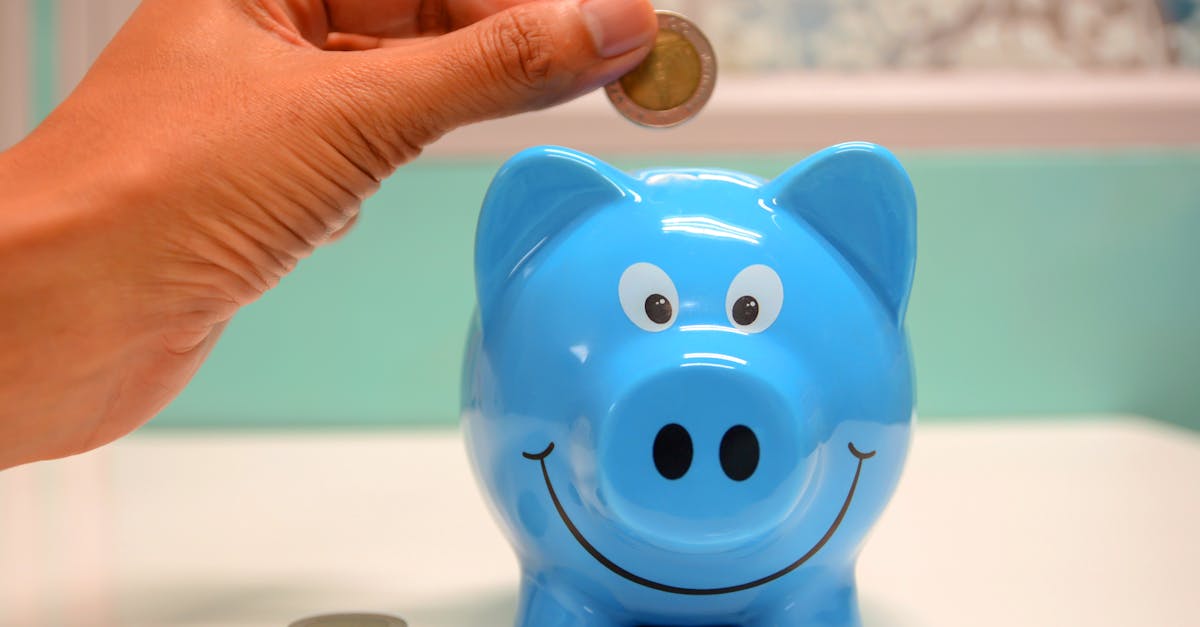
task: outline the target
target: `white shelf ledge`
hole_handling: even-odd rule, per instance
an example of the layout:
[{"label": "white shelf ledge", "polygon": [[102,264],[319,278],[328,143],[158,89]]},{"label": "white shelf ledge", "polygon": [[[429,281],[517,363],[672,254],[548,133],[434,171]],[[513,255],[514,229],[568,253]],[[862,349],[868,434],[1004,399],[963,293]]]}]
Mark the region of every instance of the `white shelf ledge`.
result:
[{"label": "white shelf ledge", "polygon": [[[402,614],[413,627],[502,627],[512,624],[519,574],[513,553],[490,516],[472,475],[457,432],[160,432],[138,436],[72,459],[31,465],[0,472],[0,624],[13,625],[249,627],[286,624],[303,616],[336,611],[373,611]],[[948,627],[1194,625],[1200,577],[1196,521],[1200,516],[1200,439],[1197,434],[1132,417],[1096,416],[1056,420],[1026,419],[919,423],[905,473],[894,498],[866,544],[858,570],[865,625]]]}]

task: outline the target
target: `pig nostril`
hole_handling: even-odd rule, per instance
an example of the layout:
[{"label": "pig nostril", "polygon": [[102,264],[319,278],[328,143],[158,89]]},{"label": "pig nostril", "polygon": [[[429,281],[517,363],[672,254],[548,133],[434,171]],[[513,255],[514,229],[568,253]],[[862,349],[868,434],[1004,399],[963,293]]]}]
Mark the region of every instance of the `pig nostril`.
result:
[{"label": "pig nostril", "polygon": [[654,441],[653,448],[653,456],[656,468],[662,476],[670,480],[678,479],[684,475],[690,467],[693,457],[693,444],[689,433],[682,425],[671,423],[660,429]]},{"label": "pig nostril", "polygon": [[723,437],[720,444],[719,453],[722,468],[727,476],[735,481],[743,481],[749,478],[755,471],[758,465],[760,452],[758,440],[753,431],[744,425],[738,425],[729,429]]}]

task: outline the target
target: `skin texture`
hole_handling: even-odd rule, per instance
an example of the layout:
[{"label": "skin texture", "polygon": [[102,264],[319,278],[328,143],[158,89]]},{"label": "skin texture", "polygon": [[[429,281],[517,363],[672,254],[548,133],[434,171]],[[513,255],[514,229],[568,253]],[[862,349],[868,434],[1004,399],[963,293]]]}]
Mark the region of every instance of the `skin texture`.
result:
[{"label": "skin texture", "polygon": [[510,0],[146,0],[97,61],[76,91],[27,138],[0,157],[0,468],[83,452],[112,441],[148,421],[183,389],[238,309],[258,298],[318,246],[333,240],[353,223],[362,203],[395,168],[417,157],[423,147],[459,125],[551,106],[615,79],[643,59],[653,41],[656,20],[647,0],[524,1]]}]

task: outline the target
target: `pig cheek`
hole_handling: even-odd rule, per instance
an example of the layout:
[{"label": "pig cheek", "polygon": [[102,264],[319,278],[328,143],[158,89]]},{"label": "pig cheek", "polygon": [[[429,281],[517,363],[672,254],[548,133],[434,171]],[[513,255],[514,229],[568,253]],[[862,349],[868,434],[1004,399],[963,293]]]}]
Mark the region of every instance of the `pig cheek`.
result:
[{"label": "pig cheek", "polygon": [[523,528],[529,535],[535,538],[540,538],[544,536],[548,527],[549,519],[548,513],[544,505],[534,493],[526,491],[518,498],[517,509],[518,517]]}]

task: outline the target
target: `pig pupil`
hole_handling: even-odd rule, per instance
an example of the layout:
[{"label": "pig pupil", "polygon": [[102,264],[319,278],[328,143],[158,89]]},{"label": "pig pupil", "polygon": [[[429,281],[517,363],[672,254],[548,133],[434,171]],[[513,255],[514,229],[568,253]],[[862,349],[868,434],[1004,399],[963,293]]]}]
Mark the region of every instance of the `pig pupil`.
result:
[{"label": "pig pupil", "polygon": [[647,317],[653,322],[657,324],[665,324],[671,319],[672,309],[670,302],[663,296],[659,294],[653,294],[647,297],[644,306]]},{"label": "pig pupil", "polygon": [[738,325],[747,326],[751,324],[757,319],[759,311],[759,305],[756,299],[751,296],[747,295],[739,298],[734,304],[732,310],[733,319]]}]

